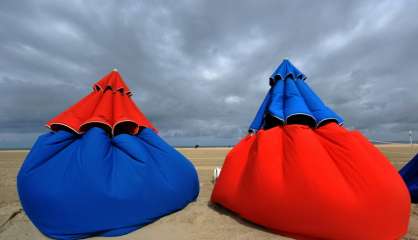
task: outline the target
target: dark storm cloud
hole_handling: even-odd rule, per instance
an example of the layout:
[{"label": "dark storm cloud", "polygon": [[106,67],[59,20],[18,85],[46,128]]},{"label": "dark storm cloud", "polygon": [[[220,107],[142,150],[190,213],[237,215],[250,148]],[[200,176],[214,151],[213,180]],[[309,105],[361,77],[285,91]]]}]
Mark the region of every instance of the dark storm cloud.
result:
[{"label": "dark storm cloud", "polygon": [[317,2],[291,1],[205,1],[188,0],[178,1],[0,1],[0,86],[2,90],[0,105],[0,147],[29,146],[36,135],[44,131],[42,127],[46,121],[72,104],[90,91],[91,84],[113,68],[118,68],[133,91],[135,101],[160,130],[162,135],[175,144],[231,144],[243,135],[267,90],[269,74],[282,58],[289,57],[308,77],[308,82],[326,102],[344,117],[348,127],[360,129],[373,139],[388,140],[406,140],[408,129],[418,130],[417,93],[418,49],[415,45],[418,38],[418,23],[415,16],[418,9],[418,4],[405,1],[325,1]]}]

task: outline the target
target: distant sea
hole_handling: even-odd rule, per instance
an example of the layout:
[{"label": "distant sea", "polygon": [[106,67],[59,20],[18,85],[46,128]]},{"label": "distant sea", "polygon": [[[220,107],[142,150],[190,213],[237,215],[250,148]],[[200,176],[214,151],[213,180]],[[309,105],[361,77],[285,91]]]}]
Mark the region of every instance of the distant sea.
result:
[{"label": "distant sea", "polygon": [[[233,145],[224,145],[226,146],[218,145],[214,145],[200,146],[199,144],[198,148],[218,148],[233,147]],[[10,150],[8,151],[15,150],[13,151],[20,150],[30,150],[30,148],[4,148],[0,147],[0,151],[5,151]],[[196,146],[192,146],[186,145],[188,146],[173,146],[176,148],[196,148]]]}]

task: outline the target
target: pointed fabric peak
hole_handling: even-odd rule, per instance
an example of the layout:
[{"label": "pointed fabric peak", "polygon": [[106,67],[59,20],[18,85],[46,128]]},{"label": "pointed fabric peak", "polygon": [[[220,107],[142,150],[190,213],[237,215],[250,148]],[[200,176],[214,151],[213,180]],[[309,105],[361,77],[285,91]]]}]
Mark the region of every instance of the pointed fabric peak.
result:
[{"label": "pointed fabric peak", "polygon": [[293,65],[288,59],[284,59],[280,65],[275,70],[270,77],[270,84],[271,86],[275,84],[278,80],[283,80],[287,78],[287,77],[291,77],[293,79],[298,79],[305,80],[306,76]]},{"label": "pointed fabric peak", "polygon": [[142,127],[149,128],[157,131],[150,122],[132,100],[131,97],[132,94],[128,87],[122,79],[121,75],[117,71],[113,71],[93,85],[93,91],[88,95],[62,113],[50,120],[46,125],[54,131],[59,130],[64,127],[73,131],[79,134],[83,133],[93,125],[100,125],[107,129],[114,135],[121,133],[137,134]]},{"label": "pointed fabric peak", "polygon": [[306,76],[302,73],[294,66],[288,60],[284,60],[275,71],[270,79],[271,87],[259,109],[250,127],[250,130],[256,131],[266,126],[266,117],[270,116],[275,118],[283,124],[293,123],[294,119],[302,117],[307,120],[306,124],[313,127],[319,127],[323,123],[330,121],[333,121],[343,125],[343,120],[340,116],[325,105],[322,101],[308,85],[305,81]]},{"label": "pointed fabric peak", "polygon": [[117,69],[113,69],[112,71],[100,80],[93,85],[93,89],[96,91],[104,91],[108,89],[112,90],[114,92],[118,91],[129,96],[132,95],[131,91],[123,80]]}]

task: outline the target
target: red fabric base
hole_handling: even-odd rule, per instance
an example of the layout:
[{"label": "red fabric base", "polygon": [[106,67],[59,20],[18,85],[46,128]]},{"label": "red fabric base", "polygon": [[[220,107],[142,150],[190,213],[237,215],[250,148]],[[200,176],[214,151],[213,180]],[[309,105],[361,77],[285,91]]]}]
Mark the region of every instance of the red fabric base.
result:
[{"label": "red fabric base", "polygon": [[351,132],[333,122],[317,129],[313,129],[302,125],[288,125],[260,131],[255,135],[246,137],[232,149],[226,158],[220,175],[213,190],[211,201],[219,204],[237,213],[246,219],[278,232],[283,232],[298,239],[379,240],[389,240],[398,239],[406,233],[409,219],[410,201],[407,189],[396,170],[382,154],[365,138],[357,131]]}]

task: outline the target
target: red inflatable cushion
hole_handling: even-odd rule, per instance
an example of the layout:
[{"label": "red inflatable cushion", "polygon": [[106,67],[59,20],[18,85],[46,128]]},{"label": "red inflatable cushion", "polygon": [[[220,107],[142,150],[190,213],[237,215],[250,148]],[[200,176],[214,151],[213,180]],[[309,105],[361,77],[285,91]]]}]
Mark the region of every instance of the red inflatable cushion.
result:
[{"label": "red inflatable cushion", "polygon": [[409,219],[410,201],[407,189],[396,170],[389,162],[372,144],[357,131],[349,131],[333,122],[317,129],[312,129],[303,125],[287,125],[266,130],[261,130],[252,136],[248,135],[230,151],[226,158],[220,175],[213,190],[211,201],[221,205],[237,213],[246,219],[283,234],[300,239],[377,240],[391,240],[398,239],[406,233]]}]

